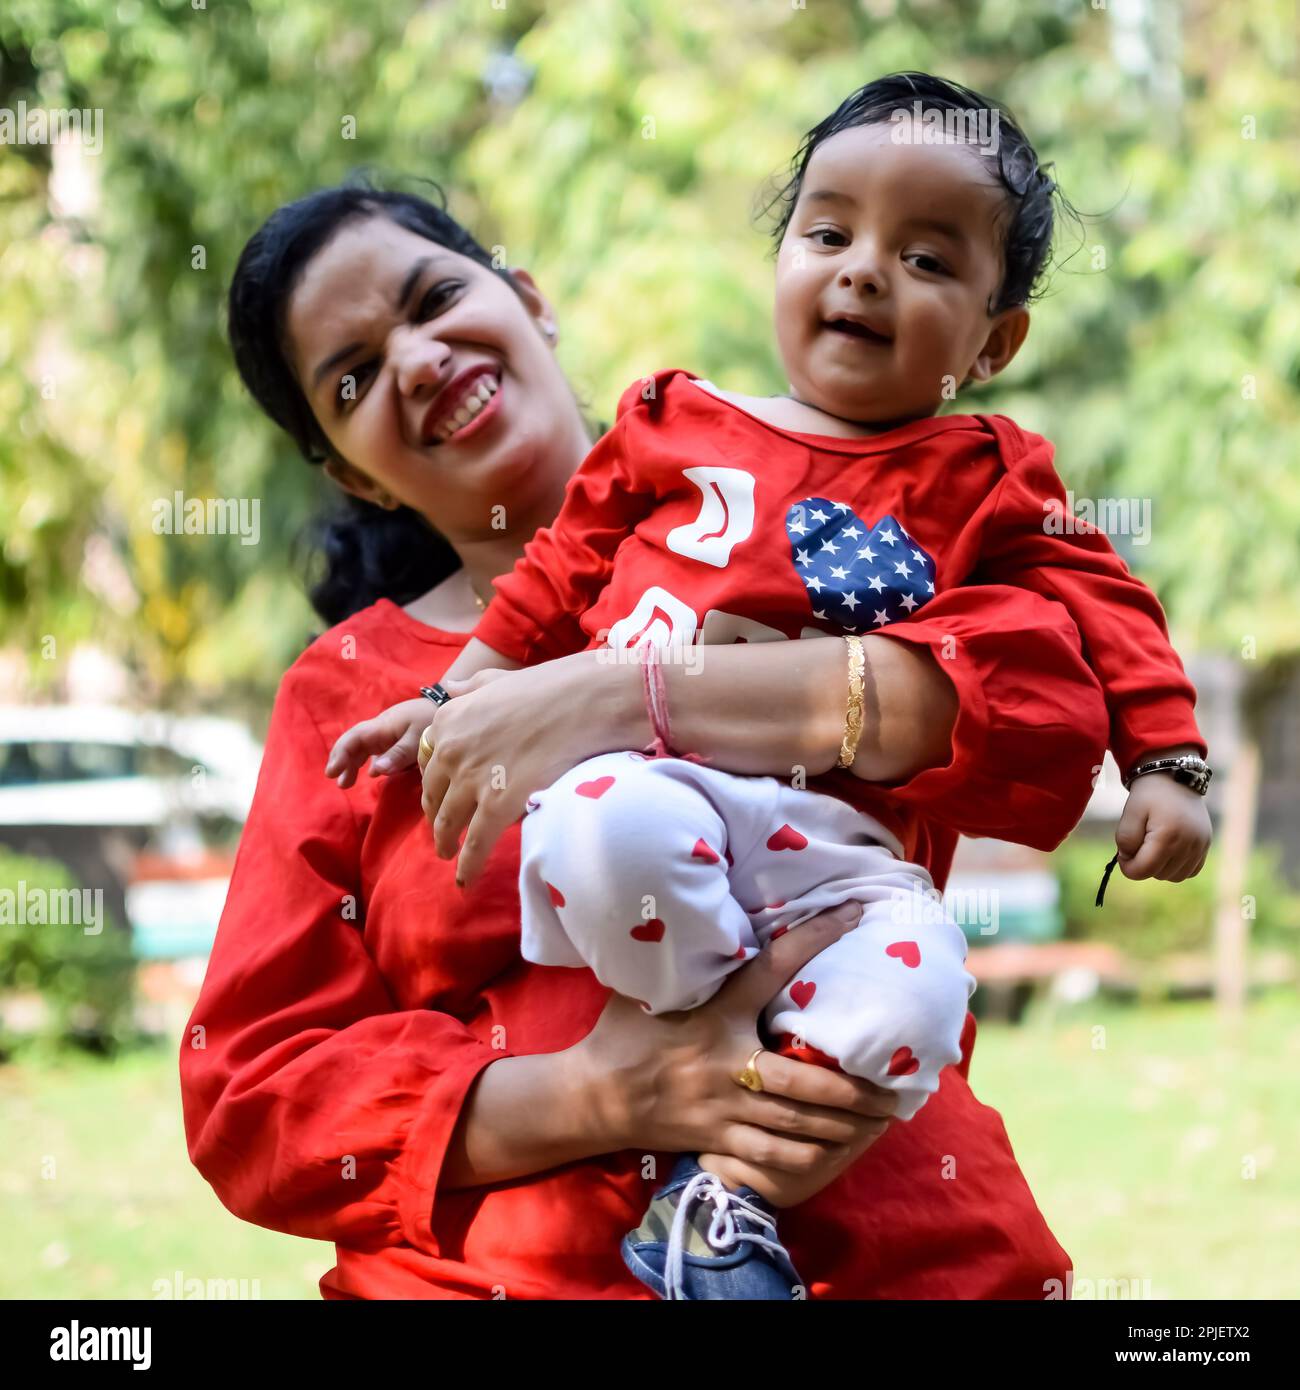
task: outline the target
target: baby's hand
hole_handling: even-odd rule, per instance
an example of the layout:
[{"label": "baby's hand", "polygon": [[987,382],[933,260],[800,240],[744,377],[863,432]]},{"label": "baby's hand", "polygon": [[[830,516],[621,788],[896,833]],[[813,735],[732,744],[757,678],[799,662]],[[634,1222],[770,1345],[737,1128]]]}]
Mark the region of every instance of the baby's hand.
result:
[{"label": "baby's hand", "polygon": [[420,737],[431,722],[437,708],[427,699],[423,697],[394,705],[372,719],[358,723],[342,735],[331,750],[325,769],[325,776],[337,779],[340,788],[350,787],[366,758],[375,755],[370,770],[371,776],[394,774],[416,764]]},{"label": "baby's hand", "polygon": [[1174,780],[1169,773],[1155,772],[1138,778],[1133,784],[1115,835],[1121,872],[1130,879],[1154,878],[1176,882],[1195,876],[1203,866],[1211,839],[1211,824],[1203,797]]}]

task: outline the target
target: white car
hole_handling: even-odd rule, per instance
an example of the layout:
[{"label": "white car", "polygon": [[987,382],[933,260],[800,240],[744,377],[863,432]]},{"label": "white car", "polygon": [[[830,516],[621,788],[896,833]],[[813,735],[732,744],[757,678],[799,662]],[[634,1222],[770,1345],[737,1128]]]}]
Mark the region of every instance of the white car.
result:
[{"label": "white car", "polygon": [[0,826],[161,827],[180,814],[224,816],[242,823],[251,804],[262,748],[241,723],[221,718],[180,716],[93,706],[0,706]]},{"label": "white car", "polygon": [[235,840],[251,803],[263,750],[248,730],[234,720],[72,705],[62,706],[0,707],[0,842],[19,852],[62,860],[85,887],[104,887],[111,915],[130,924],[135,955],[145,959],[182,959],[207,954],[227,891]]}]

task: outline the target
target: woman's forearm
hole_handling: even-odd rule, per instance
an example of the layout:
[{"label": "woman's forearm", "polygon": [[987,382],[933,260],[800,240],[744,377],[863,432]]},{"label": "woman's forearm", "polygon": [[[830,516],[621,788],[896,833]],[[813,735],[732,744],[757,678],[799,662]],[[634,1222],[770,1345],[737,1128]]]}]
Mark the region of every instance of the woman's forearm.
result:
[{"label": "woman's forearm", "polygon": [[505,1057],[485,1067],[472,1085],[447,1148],[438,1187],[448,1189],[485,1185],[517,1178],[622,1148],[606,1121],[607,1108],[599,1103],[597,1084],[585,1051],[580,1044],[559,1053]]},{"label": "woman's forearm", "polygon": [[[674,746],[706,756],[716,767],[742,774],[788,776],[801,767],[812,777],[835,766],[843,737],[848,689],[847,650],[843,640],[790,641],[690,647],[688,661],[663,664]],[[957,693],[928,650],[877,636],[862,639],[866,662],[864,728],[852,772],[867,781],[901,782],[928,768],[947,764],[951,756],[951,737],[957,713]],[[639,665],[619,663],[607,675],[609,691],[635,747],[649,741]]]}]

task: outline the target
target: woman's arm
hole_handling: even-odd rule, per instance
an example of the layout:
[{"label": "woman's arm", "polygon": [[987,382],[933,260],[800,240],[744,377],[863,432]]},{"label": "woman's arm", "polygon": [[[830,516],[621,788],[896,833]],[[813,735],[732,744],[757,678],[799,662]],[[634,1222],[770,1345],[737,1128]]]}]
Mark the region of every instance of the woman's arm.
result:
[{"label": "woman's arm", "polygon": [[[996,837],[1053,849],[1075,826],[1086,805],[1107,744],[1108,717],[1100,685],[1082,656],[1078,631],[1064,608],[1028,591],[1000,585],[953,589],[934,598],[917,617],[863,638],[868,673],[864,730],[852,773],[887,786],[892,797],[949,831]],[[589,756],[650,743],[640,665],[629,654],[600,649],[569,656],[518,672],[485,672],[436,713],[431,735],[438,754],[425,770],[425,800],[441,856],[451,858],[467,825],[459,861],[462,881],[470,882],[503,829],[522,814],[524,798]],[[731,772],[789,777],[802,768],[812,777],[833,767],[841,744],[847,692],[847,650],[840,639],[689,647],[689,664],[664,665],[674,745]]]},{"label": "woman's arm", "polygon": [[[360,834],[347,796],[318,773],[327,743],[289,677],[277,699],[259,781],[203,987],[179,1051],[181,1087],[189,1155],[227,1208],[245,1220],[291,1234],[363,1247],[402,1241],[437,1255],[433,1218],[438,1191],[509,1180],[636,1144],[652,1151],[678,1139],[753,1162],[755,1179],[776,1196],[835,1176],[841,1143],[859,1152],[879,1131],[893,1104],[887,1092],[782,1059],[787,1103],[736,1088],[726,1069],[753,1051],[758,1005],[735,995],[708,1004],[683,1030],[676,1015],[656,1020],[615,1008],[582,1043],[554,1055],[516,1056],[482,1044],[458,1019],[430,1009],[399,1009],[363,940],[359,874]],[[786,972],[768,984],[769,996],[846,924],[804,925],[780,941]],[[758,983],[755,960],[737,972]]]},{"label": "woman's arm", "polygon": [[[801,767],[809,776],[824,773],[836,764],[844,732],[848,687],[846,644],[842,640],[830,639],[692,648],[693,666],[665,665],[664,673],[675,744],[735,773],[790,776]],[[957,693],[928,651],[869,634],[862,639],[865,662],[864,726],[852,774],[872,782],[899,781],[947,759],[958,708]],[[619,683],[618,696],[626,721],[643,743],[648,741],[640,671],[635,667]]]},{"label": "woman's arm", "polygon": [[360,834],[348,796],[319,774],[327,746],[291,672],[277,697],[259,780],[203,986],[180,1047],[179,1065],[189,1156],[228,1209],[245,1220],[290,1234],[366,1247],[402,1240],[437,1254],[431,1227],[434,1195],[445,1150],[466,1093],[479,1073],[504,1054],[483,1044],[455,1018],[430,1009],[399,1009],[363,938],[364,906],[360,881]]},{"label": "woman's arm", "polygon": [[759,1044],[756,1020],[766,1005],[806,962],[858,923],[859,905],[846,903],[787,932],[732,974],[712,1000],[689,1012],[650,1017],[634,1002],[613,995],[589,1036],[562,1053],[502,1059],[481,1072],[463,1107],[440,1172],[442,1189],[491,1184],[598,1154],[631,1148],[645,1153],[714,1151],[730,1157],[736,1176],[780,1206],[800,1202],[831,1181],[883,1133],[897,1105],[896,1095],[867,1081],[768,1052],[761,1063],[765,1091],[757,1094],[737,1086],[732,1078]]},{"label": "woman's arm", "polygon": [[[1077,627],[1065,608],[1025,589],[990,585],[955,588],[933,598],[915,617],[863,638],[867,667],[864,730],[852,771],[860,778],[887,786],[890,797],[948,830],[1052,849],[1075,827],[1086,806],[1107,745],[1109,716],[1100,683],[1083,656]],[[843,733],[847,690],[847,655],[843,641],[747,644],[700,650],[700,675],[676,667],[667,673],[674,741],[730,770],[788,777],[800,766],[812,776],[835,765]]]}]

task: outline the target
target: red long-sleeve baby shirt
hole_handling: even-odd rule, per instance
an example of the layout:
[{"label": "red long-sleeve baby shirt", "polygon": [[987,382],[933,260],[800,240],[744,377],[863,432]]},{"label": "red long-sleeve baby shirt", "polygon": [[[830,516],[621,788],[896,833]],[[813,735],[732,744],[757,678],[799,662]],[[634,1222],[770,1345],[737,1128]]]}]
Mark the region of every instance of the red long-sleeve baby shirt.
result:
[{"label": "red long-sleeve baby shirt", "polygon": [[[1053,446],[1002,416],[955,415],[925,419],[869,437],[849,439],[801,434],[770,425],[715,394],[686,372],[670,370],[629,388],[620,399],[617,420],[573,476],[555,524],[537,533],[512,573],[497,581],[495,597],[474,635],[508,657],[527,663],[598,645],[708,643],[880,632],[904,637],[939,597],[967,585],[1001,584],[1042,594],[1068,608],[1107,698],[1113,751],[1123,770],[1151,750],[1185,744],[1206,750],[1193,714],[1195,692],[1169,642],[1163,611],[1151,590],[1133,576],[1102,533],[1069,520],[1065,490],[1052,465]],[[834,772],[811,782],[898,826],[887,791]],[[1014,620],[1002,636],[1009,645],[1019,639]]]}]

